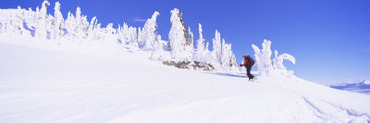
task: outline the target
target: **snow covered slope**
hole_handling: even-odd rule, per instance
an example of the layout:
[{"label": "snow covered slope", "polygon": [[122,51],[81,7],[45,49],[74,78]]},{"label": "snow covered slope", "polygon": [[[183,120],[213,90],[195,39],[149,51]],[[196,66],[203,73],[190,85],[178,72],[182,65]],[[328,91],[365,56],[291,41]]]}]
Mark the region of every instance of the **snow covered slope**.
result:
[{"label": "snow covered slope", "polygon": [[[105,51],[88,47],[74,47],[66,45],[59,46],[51,40],[44,40],[33,38],[24,39],[0,36],[0,122],[61,122],[65,123],[76,122],[116,122],[121,123],[144,122],[172,122],[223,122],[227,123],[234,122],[354,122],[370,122],[370,96],[368,95],[337,90],[300,79],[294,76],[284,77],[278,74],[271,74],[271,76],[258,76],[258,82],[249,82],[247,77],[243,74],[211,73],[178,69],[161,65],[147,60],[148,56],[145,52],[127,52],[110,56],[106,55],[115,50],[109,49]],[[114,57],[120,54],[120,58]]]}]

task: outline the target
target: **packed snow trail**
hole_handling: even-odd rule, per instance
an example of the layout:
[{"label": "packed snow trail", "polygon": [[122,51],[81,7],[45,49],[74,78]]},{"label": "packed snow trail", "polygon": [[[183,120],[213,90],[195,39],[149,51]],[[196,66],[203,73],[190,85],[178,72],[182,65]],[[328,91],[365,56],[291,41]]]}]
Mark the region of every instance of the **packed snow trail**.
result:
[{"label": "packed snow trail", "polygon": [[132,55],[127,54],[125,58],[120,59],[93,55],[82,54],[83,51],[89,51],[87,48],[78,53],[73,50],[54,49],[40,44],[39,46],[21,45],[33,43],[15,43],[1,38],[0,43],[0,122],[129,122],[213,122],[311,122],[369,122],[370,116],[370,96],[368,95],[337,90],[300,79],[294,76],[286,77],[276,74],[269,76],[257,76],[259,83],[248,82],[248,78],[244,75],[239,75],[183,70],[165,66],[132,56],[148,55],[139,53]]}]

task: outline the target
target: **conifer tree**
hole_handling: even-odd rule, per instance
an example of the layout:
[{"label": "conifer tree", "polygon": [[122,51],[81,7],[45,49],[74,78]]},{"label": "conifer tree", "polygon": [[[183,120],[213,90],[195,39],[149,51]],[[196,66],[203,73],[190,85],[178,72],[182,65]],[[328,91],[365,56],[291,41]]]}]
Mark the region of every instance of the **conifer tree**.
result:
[{"label": "conifer tree", "polygon": [[36,20],[37,26],[36,24],[35,31],[35,36],[38,37],[45,37],[46,39],[47,35],[47,25],[45,25],[49,23],[47,21],[48,17],[47,12],[47,7],[51,5],[50,4],[47,0],[43,1],[41,8],[39,12],[36,12],[37,17]]},{"label": "conifer tree", "polygon": [[140,38],[139,43],[140,47],[147,50],[152,49],[153,49],[153,45],[156,43],[158,43],[158,37],[157,31],[156,31],[158,27],[157,24],[156,20],[158,15],[159,15],[159,12],[155,11],[150,19],[147,19],[147,20],[144,26],[141,31],[140,35],[139,36]]},{"label": "conifer tree", "polygon": [[171,10],[171,16],[170,20],[172,25],[169,34],[169,44],[171,52],[171,56],[173,60],[178,61],[191,61],[192,59],[192,55],[193,55],[191,50],[189,50],[193,48],[192,36],[188,36],[188,31],[185,23],[183,20],[182,15],[176,7],[175,9]]},{"label": "conifer tree", "polygon": [[63,29],[64,23],[64,19],[62,13],[60,11],[60,3],[58,2],[55,3],[54,12],[54,24],[53,39],[60,39],[64,34]]}]

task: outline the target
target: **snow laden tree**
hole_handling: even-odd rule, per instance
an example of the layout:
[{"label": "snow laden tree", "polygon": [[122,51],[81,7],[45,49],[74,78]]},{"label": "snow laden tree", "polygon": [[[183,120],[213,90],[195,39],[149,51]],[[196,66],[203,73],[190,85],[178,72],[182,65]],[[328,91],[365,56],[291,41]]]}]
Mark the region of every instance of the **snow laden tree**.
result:
[{"label": "snow laden tree", "polygon": [[[98,29],[97,18],[94,16],[91,20],[89,24],[87,33],[86,40],[90,40],[90,41],[94,40],[98,40],[97,31]],[[100,28],[100,25],[99,26]]]},{"label": "snow laden tree", "polygon": [[258,70],[260,75],[265,75],[269,74],[269,73],[273,68],[272,64],[271,59],[272,52],[270,47],[272,42],[265,39],[263,43],[262,44],[262,50],[259,49],[256,45],[252,44],[252,47],[255,52],[255,57],[256,63],[258,66]]},{"label": "snow laden tree", "polygon": [[0,32],[6,32],[11,35],[14,35],[19,36],[23,34],[24,33],[26,33],[25,29],[23,27],[23,19],[24,21],[23,15],[24,13],[18,5],[17,12],[14,14],[10,14],[9,16],[8,23],[3,25],[2,23],[1,25],[4,29],[5,30]]},{"label": "snow laden tree", "polygon": [[193,59],[194,47],[194,36],[193,32],[192,32],[190,27],[188,27],[187,33],[188,31],[188,36],[185,47],[185,53],[189,53],[186,55],[191,58],[189,59]]},{"label": "snow laden tree", "polygon": [[[107,29],[103,28],[102,28],[100,23],[98,23],[98,19],[95,17],[93,17],[88,27],[87,34],[85,40],[90,41],[85,43],[94,44],[100,44],[104,43],[106,36]],[[107,27],[110,27],[108,23]],[[112,31],[111,28],[110,30]]]},{"label": "snow laden tree", "polygon": [[[22,21],[23,19],[22,26],[24,27],[25,31],[26,32],[21,34],[23,35],[30,36],[35,36],[35,28],[37,24],[37,19],[38,13],[34,11],[30,8],[28,10],[24,10],[23,8],[22,13]],[[38,10],[36,9],[36,11],[40,11]],[[24,26],[23,24],[24,22]]]},{"label": "snow laden tree", "polygon": [[139,38],[138,43],[139,41],[139,47],[146,50],[151,50],[156,43],[156,46],[159,42],[158,39],[157,28],[158,28],[156,20],[157,20],[157,16],[159,15],[159,12],[155,11],[151,18],[147,19],[147,20],[144,26],[140,32]]},{"label": "snow laden tree", "polygon": [[171,59],[169,57],[164,54],[166,54],[165,51],[164,47],[166,46],[166,42],[162,40],[160,35],[158,35],[157,38],[158,38],[157,41],[159,42],[155,43],[154,42],[152,53],[150,57],[151,60],[159,61],[163,61],[161,62],[166,61]]},{"label": "snow laden tree", "polygon": [[236,71],[238,70],[237,65],[236,58],[234,54],[231,49],[231,44],[227,44],[223,38],[222,45],[222,53],[221,62],[223,63],[221,63],[224,68],[226,68],[226,71]]},{"label": "snow laden tree", "polygon": [[268,75],[272,73],[273,72],[279,72],[285,75],[289,75],[293,74],[293,71],[287,71],[284,65],[283,64],[283,60],[285,59],[291,61],[294,65],[295,63],[295,59],[292,55],[284,53],[285,54],[279,55],[277,50],[275,50],[275,57],[272,61],[271,58],[272,53],[271,48],[271,41],[265,39],[263,43],[262,44],[262,49],[258,48],[256,45],[252,44],[252,47],[255,52],[255,56],[257,67],[258,65],[258,70],[260,75]]},{"label": "snow laden tree", "polygon": [[215,36],[213,39],[213,50],[211,53],[211,63],[215,65],[215,66],[219,66],[218,69],[220,69],[223,71],[236,71],[237,69],[237,65],[235,56],[231,49],[231,44],[227,44],[225,40],[223,38],[221,44],[221,34],[216,29]]},{"label": "snow laden tree", "polygon": [[87,16],[80,15],[82,14],[81,9],[80,7],[77,7],[76,11],[76,15],[75,22],[77,25],[74,30],[76,34],[75,37],[77,40],[81,40],[85,38],[87,34],[89,24],[87,20]]},{"label": "snow laden tree", "polygon": [[196,61],[201,62],[199,63],[204,63],[209,62],[209,58],[210,50],[209,52],[208,47],[209,43],[208,42],[206,43],[205,39],[203,37],[202,31],[203,33],[202,25],[200,24],[198,24],[199,34],[199,39],[197,41],[196,46],[197,48],[195,52],[194,59]]},{"label": "snow laden tree", "polygon": [[2,11],[7,11],[3,14],[7,15],[0,19],[0,32],[2,33],[6,33],[10,35],[28,36],[39,37],[50,38],[50,34],[52,33],[53,16],[47,14],[47,7],[51,4],[47,1],[43,1],[41,5],[41,11],[38,6],[34,12],[30,7],[28,10],[23,9],[19,6],[14,10],[15,9],[10,9],[4,10]]},{"label": "snow laden tree", "polygon": [[63,29],[64,23],[64,19],[62,13],[60,11],[60,3],[58,2],[55,3],[54,12],[54,27],[53,34],[52,38],[56,40],[61,38],[62,36],[63,38],[64,33]]},{"label": "snow laden tree", "polygon": [[52,27],[48,24],[51,24],[50,19],[47,13],[47,7],[51,5],[50,4],[48,1],[43,1],[41,8],[39,12],[37,10],[36,13],[37,17],[36,20],[37,20],[36,22],[37,24],[35,28],[35,36],[38,37],[46,37],[48,36],[48,32],[50,32],[50,29],[48,28]]},{"label": "snow laden tree", "polygon": [[130,47],[138,47],[137,33],[137,29],[136,28],[131,26],[129,27],[126,22],[125,24],[124,22],[123,26],[120,26],[119,24],[117,31],[118,39],[121,43],[122,45],[126,45]]},{"label": "snow laden tree", "polygon": [[77,26],[74,20],[75,18],[73,14],[70,13],[72,12],[68,12],[67,18],[65,22],[65,28],[67,32],[66,38],[67,37],[69,39],[74,39],[75,35],[75,33],[76,33],[74,28]]},{"label": "snow laden tree", "polygon": [[103,34],[104,36],[103,37],[104,41],[102,43],[109,46],[113,47],[116,46],[117,42],[116,43],[117,39],[116,34],[116,29],[113,28],[113,23],[109,23],[106,27],[105,29],[104,27]]},{"label": "snow laden tree", "polygon": [[218,33],[218,29],[217,31],[216,29],[215,36],[212,40],[213,46],[213,50],[211,54],[212,58],[212,63],[215,64],[221,64],[222,51],[221,40],[221,36],[219,32]]},{"label": "snow laden tree", "polygon": [[80,7],[77,7],[76,10],[76,14],[75,16],[69,12],[68,15],[68,16],[65,22],[65,25],[69,39],[81,41],[86,38],[87,33],[89,28],[89,24],[87,20],[87,16],[83,16],[81,15],[81,11]]},{"label": "snow laden tree", "polygon": [[193,37],[191,36],[189,36],[187,27],[183,19],[182,15],[176,7],[175,9],[171,10],[171,16],[170,20],[172,25],[171,28],[169,32],[169,48],[171,51],[171,58],[177,62],[183,61],[187,62],[192,61],[193,49]]},{"label": "snow laden tree", "polygon": [[289,70],[289,72],[283,64],[283,60],[288,60],[292,62],[294,65],[295,63],[296,62],[294,57],[292,55],[285,53],[284,53],[280,55],[278,55],[278,51],[276,49],[275,52],[275,58],[273,60],[273,64],[275,68],[275,70],[277,70],[283,73],[288,74],[288,75],[293,74],[293,71]]}]

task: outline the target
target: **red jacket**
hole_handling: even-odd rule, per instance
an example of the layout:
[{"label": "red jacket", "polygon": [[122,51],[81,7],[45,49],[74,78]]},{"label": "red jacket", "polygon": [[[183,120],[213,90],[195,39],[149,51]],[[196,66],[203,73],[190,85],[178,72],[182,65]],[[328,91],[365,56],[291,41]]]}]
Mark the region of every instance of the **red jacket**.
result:
[{"label": "red jacket", "polygon": [[244,64],[240,64],[240,66],[247,66],[248,62],[248,59],[246,57],[244,60]]}]

